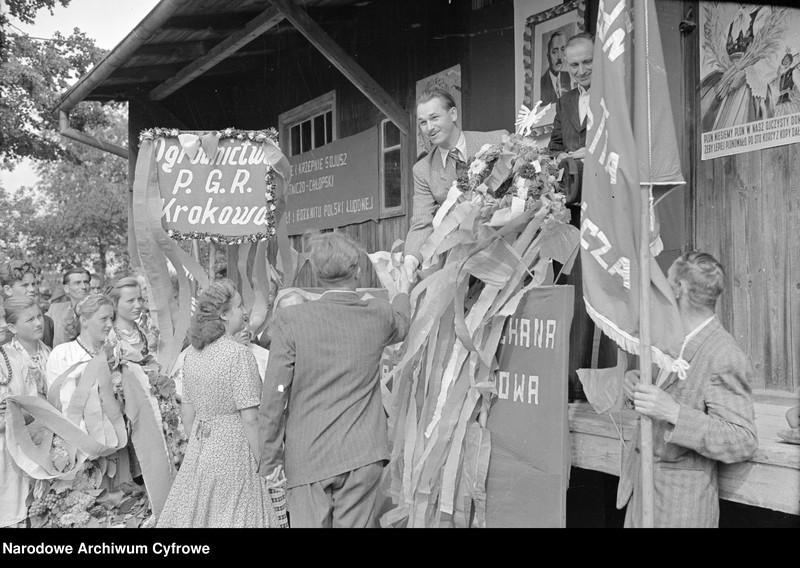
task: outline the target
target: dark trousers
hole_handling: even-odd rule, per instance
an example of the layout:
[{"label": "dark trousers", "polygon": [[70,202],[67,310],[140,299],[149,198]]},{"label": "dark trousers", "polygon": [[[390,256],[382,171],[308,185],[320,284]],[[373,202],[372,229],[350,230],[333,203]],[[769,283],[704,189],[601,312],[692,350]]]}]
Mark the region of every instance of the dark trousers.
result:
[{"label": "dark trousers", "polygon": [[287,489],[287,502],[291,528],[375,528],[377,524],[377,510],[376,505],[381,474],[384,466],[384,462],[376,462],[357,469],[320,481]]}]

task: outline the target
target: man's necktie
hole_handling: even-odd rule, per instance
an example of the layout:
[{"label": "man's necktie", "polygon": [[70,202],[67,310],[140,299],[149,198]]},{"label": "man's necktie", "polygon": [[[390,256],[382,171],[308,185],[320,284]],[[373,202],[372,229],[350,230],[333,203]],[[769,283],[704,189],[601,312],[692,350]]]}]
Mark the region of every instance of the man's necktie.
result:
[{"label": "man's necktie", "polygon": [[461,159],[460,154],[457,148],[453,148],[448,152],[447,159],[448,161],[452,161],[455,167],[456,173],[460,176],[466,169],[466,163]]}]

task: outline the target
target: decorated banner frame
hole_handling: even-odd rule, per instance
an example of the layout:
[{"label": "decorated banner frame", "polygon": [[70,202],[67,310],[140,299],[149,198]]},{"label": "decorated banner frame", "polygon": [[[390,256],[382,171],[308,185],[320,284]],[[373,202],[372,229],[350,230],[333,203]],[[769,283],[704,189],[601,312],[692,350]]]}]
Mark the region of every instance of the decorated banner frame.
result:
[{"label": "decorated banner frame", "polygon": [[[550,37],[555,31],[562,31],[567,39],[573,35],[586,31],[585,13],[585,0],[570,0],[562,4],[530,16],[525,19],[523,38],[523,49],[524,87],[523,104],[531,109],[537,101],[542,100],[540,83],[542,75],[547,69],[547,44]],[[533,131],[533,136],[539,136],[551,132],[555,114],[555,105],[553,105],[541,120],[539,125]]]},{"label": "decorated banner frame", "polygon": [[[167,229],[168,236],[177,241],[196,239],[215,243],[228,245],[257,242],[266,239],[274,239],[277,233],[276,222],[276,198],[275,169],[270,163],[266,164],[265,187],[266,226],[263,232],[235,236],[203,231],[188,231],[184,232],[174,229]],[[276,129],[272,128],[261,130],[243,130],[229,127],[224,129],[207,133],[219,140],[232,139],[257,143],[262,143],[269,140],[278,147],[278,133]],[[146,140],[155,140],[159,138],[179,138],[186,133],[176,128],[166,128],[156,127],[143,130],[140,134],[139,140],[140,144]]]},{"label": "decorated banner frame", "polygon": [[[271,283],[280,278],[267,258],[269,240],[277,239],[279,259],[283,259],[283,278],[291,282],[294,272],[283,213],[285,206],[284,186],[291,181],[291,166],[277,143],[278,133],[274,128],[259,130],[243,130],[232,128],[209,131],[182,131],[176,128],[155,127],[141,132],[134,181],[132,216],[135,245],[132,256],[147,273],[149,283],[147,290],[153,321],[160,331],[158,362],[169,375],[185,342],[192,310],[180,309],[191,304],[195,289],[193,282],[205,289],[210,279],[201,265],[175,242],[191,239],[228,245],[227,262],[237,267],[243,303],[249,315],[251,333],[261,333],[269,320]],[[253,247],[255,261],[252,268],[247,264]],[[178,280],[178,298],[174,298],[174,275]]]}]

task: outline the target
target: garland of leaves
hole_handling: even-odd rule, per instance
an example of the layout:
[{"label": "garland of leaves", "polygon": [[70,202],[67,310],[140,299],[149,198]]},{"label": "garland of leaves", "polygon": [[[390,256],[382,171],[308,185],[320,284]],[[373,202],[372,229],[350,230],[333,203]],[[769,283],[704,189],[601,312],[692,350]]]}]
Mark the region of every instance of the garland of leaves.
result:
[{"label": "garland of leaves", "polygon": [[[275,128],[271,128],[259,130],[243,130],[230,127],[222,130],[211,131],[212,134],[221,139],[230,138],[234,138],[238,140],[247,140],[257,142],[264,142],[270,138],[277,146],[278,142],[278,133]],[[140,143],[145,140],[150,140],[160,137],[178,137],[181,132],[178,128],[172,128],[154,127],[156,128],[145,129],[141,131],[139,138]]]}]

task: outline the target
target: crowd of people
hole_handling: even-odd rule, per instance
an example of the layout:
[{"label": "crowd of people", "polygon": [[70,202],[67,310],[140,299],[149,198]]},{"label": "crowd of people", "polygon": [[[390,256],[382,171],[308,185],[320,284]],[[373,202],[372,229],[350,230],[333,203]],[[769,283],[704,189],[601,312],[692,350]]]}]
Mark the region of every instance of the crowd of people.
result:
[{"label": "crowd of people", "polygon": [[[409,326],[408,287],[391,301],[378,298],[363,299],[356,291],[363,248],[338,232],[310,238],[312,268],[326,291],[313,303],[298,294],[287,293],[276,303],[274,319],[267,334],[270,351],[259,344],[266,339],[252,335],[241,296],[230,279],[218,278],[199,294],[185,346],[173,370],[188,446],[158,521],[158,527],[288,527],[290,514],[293,526],[376,526],[379,479],[389,457],[386,420],[377,383],[379,362],[385,346],[402,340]],[[68,269],[62,278],[66,301],[52,304],[45,315],[38,301],[39,270],[31,263],[11,260],[2,267],[3,296],[0,300],[0,352],[4,361],[0,377],[0,428],[4,429],[7,396],[38,396],[65,413],[79,386],[84,368],[106,347],[124,343],[144,358],[157,346],[148,328],[147,307],[140,281],[131,275],[117,279],[97,293],[91,292],[91,273],[81,268]],[[0,438],[0,527],[25,527],[34,484],[14,465],[3,434]],[[135,455],[131,455],[131,478],[144,483]],[[43,340],[50,319],[49,344]],[[285,510],[288,492],[291,514]],[[87,430],[82,417],[77,426]]]},{"label": "crowd of people", "polygon": [[[260,337],[252,337],[241,295],[230,280],[218,278],[199,293],[185,347],[174,369],[188,447],[157,522],[159,527],[375,527],[379,511],[382,473],[390,457],[386,419],[379,383],[379,366],[384,347],[404,340],[412,319],[408,293],[420,274],[421,246],[432,231],[432,220],[462,166],[483,144],[499,141],[506,132],[462,132],[455,102],[448,92],[435,89],[423,93],[417,104],[418,127],[432,148],[414,167],[414,209],[395,295],[390,301],[357,293],[363,247],[339,232],[312,235],[308,242],[311,266],[324,291],[318,300],[288,294],[274,306],[270,325]],[[716,259],[705,253],[686,253],[673,264],[668,277],[678,302],[686,338],[671,380],[659,387],[640,384],[634,371],[626,376],[624,393],[632,409],[655,420],[655,469],[656,521],[657,526],[714,526],[719,521],[717,463],[748,459],[756,449],[750,362],[715,316],[715,304],[723,290],[724,269]],[[63,273],[63,299],[43,311],[39,295],[39,271],[33,264],[12,259],[0,271],[3,301],[0,305],[0,428],[4,429],[5,398],[12,395],[40,396],[61,410],[70,403],[83,367],[108,344],[123,342],[144,356],[158,348],[157,332],[149,321],[142,277],[126,276],[104,286],[101,278],[78,266]],[[586,111],[591,80],[593,36],[583,33],[569,39],[553,36],[551,70],[555,79],[556,118],[549,149],[568,170],[581,167],[585,155]],[[0,435],[0,526],[25,526],[31,485],[13,464]],[[627,526],[641,525],[641,497],[637,484],[638,446],[628,450],[618,498],[619,508],[628,506]],[[576,326],[569,347],[579,352],[569,374],[584,366],[592,328],[576,292]],[[578,225],[581,188],[569,195]],[[576,87],[568,91],[564,66]],[[580,286],[580,271],[566,283]]]}]

